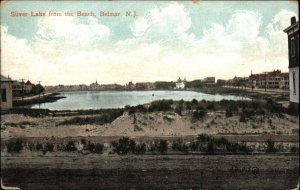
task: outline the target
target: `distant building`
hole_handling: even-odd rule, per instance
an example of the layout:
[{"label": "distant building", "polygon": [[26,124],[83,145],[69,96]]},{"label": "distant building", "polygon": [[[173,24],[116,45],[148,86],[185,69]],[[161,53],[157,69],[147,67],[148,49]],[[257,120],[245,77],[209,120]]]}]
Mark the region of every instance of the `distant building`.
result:
[{"label": "distant building", "polygon": [[177,86],[174,88],[179,89],[184,89],[185,87],[186,81],[185,77],[183,81],[179,76],[178,80],[177,80],[175,85]]},{"label": "distant building", "polygon": [[22,88],[22,84],[23,86],[22,82],[15,80],[13,81],[12,82],[12,89],[13,97],[23,96],[22,95],[23,93]]},{"label": "distant building", "polygon": [[5,77],[1,75],[0,85],[1,87],[1,92],[0,97],[1,101],[1,105],[0,109],[2,110],[6,110],[12,108],[12,85],[13,81],[8,77]]},{"label": "distant building", "polygon": [[24,85],[24,90],[26,94],[27,92],[27,94],[31,92],[34,85],[28,80]]},{"label": "distant building", "polygon": [[293,102],[299,104],[299,21],[296,22],[296,18],[292,16],[291,21],[291,25],[285,29],[284,28],[284,32],[286,32],[288,36],[288,44],[289,70],[289,77],[290,97],[290,102]]},{"label": "distant building", "polygon": [[204,84],[209,86],[210,85],[215,85],[215,77],[207,77],[203,79],[202,82]]},{"label": "distant building", "polygon": [[249,76],[249,81],[252,85],[253,88],[260,88],[283,89],[287,89],[289,88],[289,84],[288,73],[281,73],[281,71],[279,70],[273,70],[275,71],[257,74],[253,74]]},{"label": "distant building", "polygon": [[90,86],[90,90],[98,90],[102,87],[98,84],[97,80],[95,83],[91,83]]},{"label": "distant building", "polygon": [[146,90],[146,83],[142,82],[139,82],[135,84],[135,88],[138,90]]},{"label": "distant building", "polygon": [[135,89],[135,85],[131,80],[129,83],[125,85],[125,89],[127,89],[131,90]]}]

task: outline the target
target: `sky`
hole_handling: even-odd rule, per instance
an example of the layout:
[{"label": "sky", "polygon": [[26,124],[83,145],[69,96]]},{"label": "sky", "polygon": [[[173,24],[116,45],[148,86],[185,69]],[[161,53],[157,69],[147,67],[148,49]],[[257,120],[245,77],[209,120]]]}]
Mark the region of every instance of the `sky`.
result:
[{"label": "sky", "polygon": [[[290,25],[290,18],[295,15],[298,21],[298,2],[291,1],[170,1],[27,1],[11,1],[1,5],[1,74],[16,79],[27,79],[34,83],[41,80],[43,85],[74,84],[89,84],[96,81],[100,84],[137,82],[172,81],[185,77],[189,81],[214,76],[218,79],[229,79],[235,76],[249,76],[251,72],[256,73],[278,69],[284,72],[288,72],[288,53],[287,34],[282,30]],[[49,12],[58,13],[73,12],[75,16],[47,16]],[[120,13],[121,16],[100,16],[100,11]],[[77,11],[86,12],[94,12],[96,16],[76,16]],[[27,13],[29,16],[15,17],[11,16],[12,12]],[[45,12],[46,16],[30,16],[32,12]],[[125,16],[127,11],[135,12],[137,16]]]}]

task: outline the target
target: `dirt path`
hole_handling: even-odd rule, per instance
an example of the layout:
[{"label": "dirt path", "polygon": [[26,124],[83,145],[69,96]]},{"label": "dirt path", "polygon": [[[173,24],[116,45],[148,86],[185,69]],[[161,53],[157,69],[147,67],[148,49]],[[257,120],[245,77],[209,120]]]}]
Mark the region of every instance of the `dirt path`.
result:
[{"label": "dirt path", "polygon": [[299,172],[299,157],[296,155],[262,155],[258,156],[246,155],[229,155],[225,156],[217,155],[212,156],[170,155],[119,156],[95,155],[82,156],[69,153],[69,156],[64,155],[56,156],[50,155],[42,157],[38,156],[29,157],[22,155],[15,157],[2,157],[1,162],[1,173],[5,185],[10,186],[20,186],[23,190],[30,189],[62,189],[291,189],[297,187]]}]

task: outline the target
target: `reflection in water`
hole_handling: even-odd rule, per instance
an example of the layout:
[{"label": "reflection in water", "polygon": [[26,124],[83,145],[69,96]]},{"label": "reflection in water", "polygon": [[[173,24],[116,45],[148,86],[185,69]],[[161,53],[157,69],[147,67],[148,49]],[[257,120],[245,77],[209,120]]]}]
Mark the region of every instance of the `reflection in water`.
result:
[{"label": "reflection in water", "polygon": [[[54,110],[65,110],[88,109],[115,108],[121,108],[127,105],[136,105],[149,103],[156,100],[168,99],[179,100],[191,101],[192,99],[214,101],[219,101],[223,99],[228,100],[250,100],[246,98],[229,95],[214,95],[206,94],[198,92],[190,91],[165,91],[160,91],[82,91],[66,92],[62,92],[61,95],[67,97],[54,102],[41,104],[40,108],[44,108]],[[33,105],[32,108],[38,108],[38,105]]]}]

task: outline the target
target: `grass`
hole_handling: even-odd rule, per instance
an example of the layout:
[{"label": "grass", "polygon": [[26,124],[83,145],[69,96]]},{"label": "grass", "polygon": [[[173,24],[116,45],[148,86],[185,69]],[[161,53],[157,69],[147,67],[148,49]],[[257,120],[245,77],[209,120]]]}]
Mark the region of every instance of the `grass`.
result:
[{"label": "grass", "polygon": [[164,121],[171,122],[175,120],[174,118],[167,116],[169,115],[164,115],[163,118]]},{"label": "grass", "polygon": [[37,124],[32,122],[26,121],[22,121],[24,122],[15,123],[9,122],[4,124],[11,127],[19,127],[23,129],[28,125],[32,126],[36,126]]},{"label": "grass", "polygon": [[102,125],[108,123],[110,123],[123,114],[123,110],[121,109],[112,109],[108,111],[99,116],[87,117],[74,117],[70,119],[68,119],[58,124],[59,125],[88,125],[86,124]]},{"label": "grass", "polygon": [[139,127],[136,123],[134,126],[134,131],[143,131],[143,128]]}]

